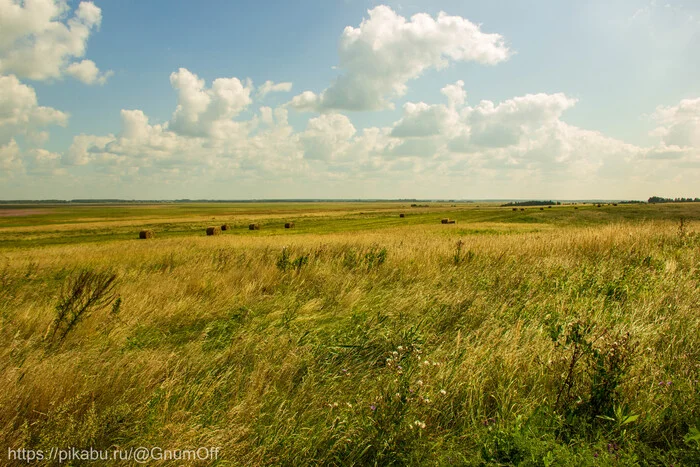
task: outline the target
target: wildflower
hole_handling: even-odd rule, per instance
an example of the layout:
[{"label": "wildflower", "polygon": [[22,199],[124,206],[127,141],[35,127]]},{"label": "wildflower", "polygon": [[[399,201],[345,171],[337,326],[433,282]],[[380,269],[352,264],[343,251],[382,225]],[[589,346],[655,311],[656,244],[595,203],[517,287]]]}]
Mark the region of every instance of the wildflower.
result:
[{"label": "wildflower", "polygon": [[415,383],[419,386],[422,386],[423,385],[423,381],[421,380],[419,380]]},{"label": "wildflower", "polygon": [[392,355],[397,356],[398,356],[398,352],[397,351],[393,351],[392,354]]},{"label": "wildflower", "polygon": [[667,381],[666,384],[667,386],[671,386],[672,382],[673,381]]},{"label": "wildflower", "polygon": [[423,363],[425,366],[429,366],[430,364],[431,363],[427,360],[426,359]]},{"label": "wildflower", "polygon": [[345,404],[350,408],[352,408],[352,404],[348,402]]},{"label": "wildflower", "polygon": [[375,404],[371,404],[370,407],[370,408],[372,411],[376,411],[376,407],[377,408]]},{"label": "wildflower", "polygon": [[397,347],[398,351],[403,351],[404,347],[403,349],[403,346],[399,346]]},{"label": "wildflower", "polygon": [[417,419],[414,423],[416,426],[422,429],[425,429],[426,425],[425,423],[418,420]]},{"label": "wildflower", "polygon": [[429,398],[424,398],[423,401],[428,404],[431,402]]},{"label": "wildflower", "polygon": [[401,398],[401,394],[397,392],[395,395],[397,398]]},{"label": "wildflower", "polygon": [[341,371],[341,372],[346,374],[347,372],[348,374],[348,370],[345,368],[344,367]]},{"label": "wildflower", "polygon": [[441,388],[440,392],[442,395],[446,395],[446,390],[442,389]]},{"label": "wildflower", "polygon": [[335,402],[331,405],[335,408],[339,407],[338,406],[338,403],[336,402]]}]

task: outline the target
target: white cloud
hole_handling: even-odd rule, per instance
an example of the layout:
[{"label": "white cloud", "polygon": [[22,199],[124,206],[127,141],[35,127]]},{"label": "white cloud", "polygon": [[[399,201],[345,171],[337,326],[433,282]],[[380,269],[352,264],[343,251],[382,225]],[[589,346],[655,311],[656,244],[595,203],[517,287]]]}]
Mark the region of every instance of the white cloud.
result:
[{"label": "white cloud", "polygon": [[72,76],[82,82],[89,85],[96,84],[102,85],[106,83],[107,79],[113,75],[113,71],[101,72],[100,71],[93,61],[87,59],[80,62],[75,62],[69,65],[66,69],[66,74]]},{"label": "white cloud", "polygon": [[14,139],[12,139],[6,144],[0,146],[0,178],[4,178],[9,174],[13,173],[21,168],[22,164],[20,156],[20,148]]},{"label": "white cloud", "polygon": [[[37,0],[22,2],[11,0],[0,0],[0,73],[16,75],[21,78],[40,80],[62,77],[72,65],[72,59],[84,57],[88,38],[94,29],[98,29],[101,22],[101,10],[91,2],[81,2],[70,19],[63,21],[70,10],[65,0]],[[82,63],[71,68],[70,74],[82,78],[87,76],[89,64]],[[106,78],[110,72],[102,74],[94,73],[96,81],[102,76]]]},{"label": "white cloud", "polygon": [[65,169],[60,167],[61,155],[41,148],[28,150],[23,158],[26,164],[27,171],[30,175],[47,176],[58,176],[68,174]]},{"label": "white cloud", "polygon": [[467,94],[464,88],[464,80],[458,80],[455,84],[451,84],[447,85],[441,89],[441,93],[447,97],[449,106],[453,108],[456,107],[461,107],[466,101]]},{"label": "white cloud", "polygon": [[420,76],[425,70],[446,67],[452,61],[474,61],[484,64],[492,65],[506,60],[511,54],[501,35],[482,32],[479,26],[462,17],[439,13],[436,19],[425,13],[415,15],[408,20],[397,14],[387,6],[378,6],[368,12],[370,18],[364,19],[358,28],[346,27],[340,39],[339,50],[340,68],[344,71],[320,96],[308,91],[294,98],[290,103],[292,107],[304,111],[351,110],[356,111],[392,108],[391,99],[406,94],[407,82]]},{"label": "white cloud", "polygon": [[[139,110],[122,110],[122,129],[118,134],[101,137],[86,135],[77,136],[66,158],[67,163],[79,164],[92,163],[108,173],[139,177],[157,176],[163,179],[181,179],[194,170],[200,176],[223,180],[244,177],[248,179],[279,179],[296,174],[297,180],[357,180],[382,179],[388,181],[416,179],[416,183],[434,184],[442,176],[504,180],[539,180],[543,183],[552,182],[547,174],[556,173],[556,180],[576,180],[583,176],[601,179],[631,172],[629,167],[645,153],[640,148],[567,124],[561,120],[562,113],[577,101],[562,94],[534,94],[513,98],[500,103],[484,101],[475,106],[458,108],[442,104],[406,103],[401,119],[388,127],[357,130],[348,117],[338,113],[325,113],[309,120],[305,130],[295,133],[288,123],[286,108],[261,107],[258,115],[246,121],[236,122],[238,133],[226,138],[206,132],[190,133],[180,131],[171,124],[155,125]],[[179,97],[178,111],[197,116],[207,115],[215,100],[195,74],[180,71],[176,87],[190,91]]]},{"label": "white cloud", "polygon": [[305,151],[305,157],[309,159],[332,159],[348,148],[350,138],[356,133],[356,129],[345,115],[334,113],[329,114],[325,114],[309,120],[306,130],[299,135],[301,141]]},{"label": "white cloud", "polygon": [[258,97],[262,98],[271,92],[287,92],[291,91],[292,87],[292,82],[287,82],[275,83],[271,80],[267,80],[264,84],[259,87],[257,93]]},{"label": "white cloud", "polygon": [[458,123],[459,116],[453,108],[449,108],[441,104],[437,105],[429,105],[423,102],[417,103],[409,103],[403,105],[404,115],[394,126],[390,136],[401,138],[410,138],[432,136],[449,133]]},{"label": "white cloud", "polygon": [[223,139],[239,131],[238,124],[231,119],[238,115],[249,106],[252,101],[250,95],[252,91],[252,85],[249,81],[244,84],[237,78],[219,78],[214,81],[210,89],[205,89],[205,81],[185,68],[180,68],[178,72],[174,72],[169,76],[172,87],[178,91],[178,105],[170,123],[170,128],[179,134],[191,136],[208,136]]},{"label": "white cloud", "polygon": [[695,99],[686,99],[681,101],[677,106],[658,107],[652,117],[658,122],[659,126],[654,130],[653,134],[660,137],[664,145],[671,146],[676,146],[682,148],[696,148],[700,149],[700,98]]},{"label": "white cloud", "polygon": [[[309,120],[304,131],[295,132],[288,122],[286,106],[275,108],[263,106],[248,120],[239,117],[251,104],[252,83],[233,78],[215,79],[210,88],[197,75],[184,68],[170,75],[171,86],[178,91],[177,107],[170,122],[153,125],[141,110],[123,110],[121,130],[113,136],[78,135],[63,160],[63,164],[90,165],[114,180],[186,181],[191,180],[231,181],[294,180],[299,183],[356,183],[381,180],[390,184],[404,182],[417,187],[443,186],[443,179],[489,188],[498,186],[507,190],[517,186],[569,188],[569,184],[584,193],[593,183],[614,190],[619,183],[649,185],[655,174],[667,181],[678,175],[680,169],[700,166],[697,150],[700,100],[684,100],[676,106],[659,107],[654,115],[659,124],[660,145],[644,149],[564,122],[561,117],[578,101],[562,93],[527,94],[500,102],[485,101],[468,105],[463,80],[441,88],[448,104],[405,103],[401,117],[392,124],[358,130],[346,115],[328,110]],[[31,165],[33,172],[56,170],[56,154],[34,151]],[[17,164],[14,140],[2,146],[2,165]],[[313,93],[302,93],[294,99],[322,104]]]},{"label": "white cloud", "polygon": [[21,135],[40,143],[46,137],[39,129],[47,126],[56,125],[66,126],[68,115],[58,110],[48,107],[39,106],[35,92],[33,88],[20,82],[16,76],[12,75],[6,76],[0,75],[0,145],[6,145],[15,137]]},{"label": "white cloud", "polygon": [[505,147],[517,144],[522,136],[528,134],[545,125],[559,120],[563,112],[574,105],[577,101],[561,93],[553,94],[531,94],[507,100],[497,105],[490,101],[483,101],[475,107],[463,111],[470,128],[470,140],[473,145],[484,147]]},{"label": "white cloud", "polygon": [[114,135],[109,135],[104,137],[81,134],[74,137],[73,142],[66,155],[63,156],[62,163],[69,165],[85,165],[92,161],[94,153],[103,152],[107,144],[114,140]]},{"label": "white cloud", "polygon": [[[77,135],[64,160],[66,164],[79,165],[92,164],[99,171],[117,180],[125,179],[155,179],[163,183],[175,180],[183,182],[204,177],[217,180],[227,180],[233,177],[247,176],[252,179],[260,176],[279,177],[279,173],[292,174],[299,170],[302,157],[298,136],[294,134],[288,124],[286,109],[262,107],[261,112],[265,125],[258,130],[257,117],[245,122],[238,122],[237,133],[224,135],[210,134],[195,136],[174,131],[169,124],[151,124],[147,116],[140,110],[121,110],[121,130],[115,135],[98,136],[90,135]],[[207,108],[212,105],[213,99],[200,108]]]}]

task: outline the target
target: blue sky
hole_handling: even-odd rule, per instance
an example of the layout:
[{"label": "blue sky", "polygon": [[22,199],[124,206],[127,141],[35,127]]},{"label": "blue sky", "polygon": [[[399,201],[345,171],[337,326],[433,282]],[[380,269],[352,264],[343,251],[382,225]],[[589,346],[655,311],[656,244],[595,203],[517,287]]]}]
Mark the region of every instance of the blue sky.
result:
[{"label": "blue sky", "polygon": [[[180,2],[111,0],[86,2],[0,0],[0,198],[324,198],[428,197],[435,198],[645,198],[651,195],[696,196],[700,162],[700,6],[697,2],[632,0],[576,2],[442,1],[376,2],[363,0],[283,2]],[[278,90],[263,94],[260,87],[267,81]]]}]

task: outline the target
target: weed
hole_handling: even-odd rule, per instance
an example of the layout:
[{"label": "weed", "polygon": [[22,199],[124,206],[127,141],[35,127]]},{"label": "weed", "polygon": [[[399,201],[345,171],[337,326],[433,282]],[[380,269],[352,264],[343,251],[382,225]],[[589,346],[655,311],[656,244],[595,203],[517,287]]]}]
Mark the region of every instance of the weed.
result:
[{"label": "weed", "polygon": [[309,255],[301,255],[293,259],[292,258],[287,247],[284,247],[281,252],[276,261],[276,266],[280,271],[285,272],[288,270],[292,269],[298,272],[307,264],[309,259]]},{"label": "weed", "polygon": [[550,336],[560,356],[554,364],[563,370],[563,378],[558,388],[554,405],[556,410],[570,421],[581,418],[594,423],[598,420],[613,417],[615,413],[615,407],[620,403],[618,390],[629,367],[633,349],[629,334],[614,334],[607,330],[597,331],[597,326],[592,322],[577,320],[566,325],[557,324],[550,326]]},{"label": "weed", "polygon": [[109,272],[96,272],[89,270],[83,270],[66,279],[58,301],[55,307],[55,315],[52,325],[50,336],[52,340],[60,344],[76,326],[93,312],[110,305],[116,298],[116,287],[117,275]]}]

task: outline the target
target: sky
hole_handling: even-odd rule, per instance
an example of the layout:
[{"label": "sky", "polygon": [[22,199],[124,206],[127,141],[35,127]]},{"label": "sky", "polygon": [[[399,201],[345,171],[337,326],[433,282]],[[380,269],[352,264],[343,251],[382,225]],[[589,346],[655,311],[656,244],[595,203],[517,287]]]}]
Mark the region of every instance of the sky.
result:
[{"label": "sky", "polygon": [[153,0],[0,0],[0,199],[65,199],[88,198],[153,199],[398,199],[645,199],[651,196],[700,197],[700,3],[696,0],[489,1],[439,0],[376,1],[368,0],[232,1],[180,2]]}]

